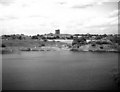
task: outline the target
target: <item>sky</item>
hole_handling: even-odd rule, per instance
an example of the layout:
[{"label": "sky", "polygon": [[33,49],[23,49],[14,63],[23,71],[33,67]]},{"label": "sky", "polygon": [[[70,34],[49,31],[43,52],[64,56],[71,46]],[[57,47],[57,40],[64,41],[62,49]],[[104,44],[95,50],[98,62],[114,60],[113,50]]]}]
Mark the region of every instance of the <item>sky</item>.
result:
[{"label": "sky", "polygon": [[56,29],[60,29],[60,32],[64,34],[84,34],[88,33],[95,34],[114,34],[118,33],[118,19],[119,13],[118,4],[118,0],[0,0],[0,35],[7,34],[23,34],[30,35],[41,34],[54,33]]}]

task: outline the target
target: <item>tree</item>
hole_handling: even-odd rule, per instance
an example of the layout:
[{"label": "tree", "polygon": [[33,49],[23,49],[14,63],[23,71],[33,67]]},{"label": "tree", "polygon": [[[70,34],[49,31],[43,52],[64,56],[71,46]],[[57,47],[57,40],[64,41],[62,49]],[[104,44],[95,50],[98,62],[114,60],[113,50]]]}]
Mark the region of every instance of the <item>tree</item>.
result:
[{"label": "tree", "polygon": [[82,45],[86,43],[86,39],[84,37],[80,37],[80,38],[77,37],[73,39],[72,45],[77,45],[75,44],[79,45]]},{"label": "tree", "polygon": [[98,35],[98,37],[97,35],[95,39],[98,40],[102,38],[101,35]]},{"label": "tree", "polygon": [[32,36],[32,39],[38,39],[38,37],[36,36]]},{"label": "tree", "polygon": [[18,39],[21,40],[22,40],[22,36],[19,36]]}]

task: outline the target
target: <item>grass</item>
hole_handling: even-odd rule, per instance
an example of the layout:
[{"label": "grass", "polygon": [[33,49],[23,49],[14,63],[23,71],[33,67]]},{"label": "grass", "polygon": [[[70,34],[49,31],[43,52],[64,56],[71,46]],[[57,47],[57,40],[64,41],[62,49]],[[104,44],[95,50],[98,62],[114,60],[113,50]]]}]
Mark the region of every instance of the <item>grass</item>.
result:
[{"label": "grass", "polygon": [[0,43],[1,49],[0,48],[0,53],[5,54],[16,52],[21,51],[31,51],[32,48],[33,50],[34,51],[39,51],[40,48],[46,46],[55,46],[60,47],[64,44],[66,43],[51,41],[46,41],[34,40],[30,39],[28,40],[2,40],[2,43]]},{"label": "grass", "polygon": [[[31,48],[35,51],[39,51],[40,46],[41,47],[48,46],[58,46],[56,47],[60,48],[63,46],[61,45],[66,45],[66,43],[55,41],[43,41],[30,39],[24,40],[19,40],[15,39],[17,40],[2,40],[2,44],[1,42],[0,45],[2,48],[7,48],[17,51],[17,49],[23,51],[31,51],[28,49],[32,49]],[[114,52],[119,52],[120,50],[115,48],[116,47],[106,47],[102,46],[105,48],[100,49],[100,46],[96,45],[97,46],[89,46],[85,45],[81,46],[79,49],[75,49],[76,52],[77,50],[80,51],[96,51],[100,52],[103,51],[103,52],[107,51],[112,52],[110,51]],[[70,48],[72,48],[71,46]],[[73,49],[74,51],[74,48]],[[113,48],[113,51],[112,50]]]},{"label": "grass", "polygon": [[2,44],[3,44],[8,47],[31,47],[36,46],[37,47],[44,46],[57,45],[55,44],[60,45],[64,44],[65,43],[58,42],[48,41],[46,42],[38,40],[2,40]]}]

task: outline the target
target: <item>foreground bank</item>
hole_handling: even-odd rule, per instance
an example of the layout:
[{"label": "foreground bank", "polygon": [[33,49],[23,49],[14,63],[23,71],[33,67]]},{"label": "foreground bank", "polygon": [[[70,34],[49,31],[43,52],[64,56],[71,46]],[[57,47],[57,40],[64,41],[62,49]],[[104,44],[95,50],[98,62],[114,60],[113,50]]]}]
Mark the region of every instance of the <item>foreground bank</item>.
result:
[{"label": "foreground bank", "polygon": [[71,47],[71,45],[63,42],[57,41],[46,41],[32,40],[2,40],[1,46],[0,49],[0,53],[4,54],[13,53],[19,52],[22,51],[52,51],[65,50],[69,50],[67,49]]},{"label": "foreground bank", "polygon": [[66,42],[56,41],[47,41],[31,40],[3,40],[1,44],[0,51],[0,53],[4,54],[13,53],[19,52],[22,51],[57,51],[64,50],[77,51],[81,52],[82,51],[87,52],[91,51],[89,52],[115,52],[119,53],[120,51],[120,46],[116,44],[104,44],[92,43],[88,43],[80,45],[81,44],[74,44],[73,46],[72,42],[70,45],[70,43],[68,44],[66,40]]}]

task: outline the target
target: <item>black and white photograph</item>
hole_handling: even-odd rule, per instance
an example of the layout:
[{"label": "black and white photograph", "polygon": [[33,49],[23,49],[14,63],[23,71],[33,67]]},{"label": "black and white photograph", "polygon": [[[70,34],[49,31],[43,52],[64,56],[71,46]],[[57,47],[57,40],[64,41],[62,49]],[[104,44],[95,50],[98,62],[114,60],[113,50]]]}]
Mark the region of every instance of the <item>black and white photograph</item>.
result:
[{"label": "black and white photograph", "polygon": [[120,29],[119,31],[120,24],[119,20],[120,16],[120,4],[119,0],[0,0],[0,91],[23,91],[27,90],[32,91],[48,90],[46,91],[55,90],[61,90],[59,91],[71,90],[75,91],[76,90],[112,90],[116,91],[120,89],[120,77],[119,68],[120,46]]}]

